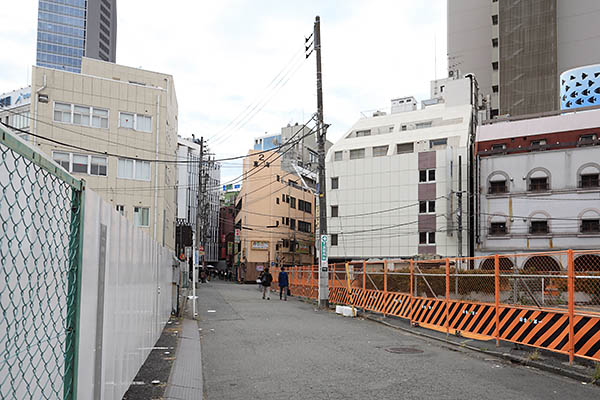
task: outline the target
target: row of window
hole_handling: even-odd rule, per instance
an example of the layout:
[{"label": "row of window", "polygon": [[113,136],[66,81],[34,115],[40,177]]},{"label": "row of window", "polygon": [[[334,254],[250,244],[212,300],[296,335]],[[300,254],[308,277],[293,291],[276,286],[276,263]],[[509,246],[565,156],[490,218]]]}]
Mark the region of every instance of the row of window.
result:
[{"label": "row of window", "polygon": [[75,27],[81,28],[85,28],[85,18],[78,18],[61,15],[45,12],[39,11],[38,16],[39,20],[49,22],[54,24],[69,25]]},{"label": "row of window", "polygon": [[[434,232],[419,232],[419,244],[424,245],[430,245],[435,244],[435,237],[436,233]],[[338,234],[331,234],[330,237],[330,245],[333,246],[338,246]]]},{"label": "row of window", "polygon": [[[109,127],[109,110],[101,108],[56,102],[54,104],[54,121],[59,122],[83,126],[108,129]],[[152,117],[147,115],[124,112],[119,112],[119,127],[122,128],[151,133],[152,131]]]},{"label": "row of window", "polygon": [[[396,144],[396,152],[393,154],[399,154],[414,153],[414,142],[406,143]],[[389,150],[389,145],[373,146],[372,149],[372,153],[373,157],[377,157],[386,156]],[[351,149],[349,152],[349,159],[352,160],[357,159],[361,159],[365,158],[366,151],[364,147],[359,149]],[[439,139],[437,140],[430,140],[430,148],[437,146],[441,143],[446,144],[448,139]],[[334,161],[343,161],[343,151],[335,151],[334,154]]]},{"label": "row of window", "polygon": [[[298,200],[298,210],[310,213],[312,212],[312,206],[310,202],[299,199]],[[281,198],[281,202],[287,203],[290,204],[290,208],[296,209],[296,201],[297,199],[295,197],[284,194],[282,194]],[[276,198],[276,204],[280,204],[280,202],[279,198]]]},{"label": "row of window", "polygon": [[76,58],[60,55],[46,53],[38,51],[37,54],[37,59],[38,63],[46,63],[58,65],[62,65],[69,66],[75,68],[81,68],[81,58]]},{"label": "row of window", "polygon": [[311,223],[306,222],[299,220],[297,222],[296,219],[287,217],[281,217],[282,222],[282,226],[283,225],[289,226],[291,230],[296,230],[296,222],[298,223],[298,231],[302,232],[311,233]]},{"label": "row of window", "polygon": [[[600,219],[582,219],[580,226],[580,233],[587,234],[591,234],[600,233]],[[532,220],[529,226],[528,233],[534,235],[543,234],[549,234],[550,232],[548,221],[544,220]],[[491,236],[501,236],[509,234],[506,222],[491,222],[490,225],[488,234]]]},{"label": "row of window", "polygon": [[38,32],[38,41],[59,44],[83,49],[84,45],[84,40],[82,39],[66,36],[48,33],[42,32]]},{"label": "row of window", "polygon": [[85,30],[83,29],[67,26],[60,25],[58,24],[54,24],[39,20],[38,23],[38,31],[53,33],[75,37],[85,39]]},{"label": "row of window", "polygon": [[81,8],[76,8],[69,6],[65,6],[52,3],[44,1],[39,1],[39,10],[42,10],[74,17],[85,18],[85,9]]},{"label": "row of window", "polygon": [[[133,220],[135,226],[142,227],[149,227],[149,207],[140,207],[136,206],[133,207],[134,211],[134,216]],[[122,215],[126,217],[127,213],[125,205],[116,205],[116,211]]]},{"label": "row of window", "polygon": [[[83,173],[96,176],[107,176],[107,156],[90,155],[62,152],[55,151],[53,154],[54,161],[61,165],[67,171],[73,173]],[[151,166],[150,162],[130,159],[118,159],[117,177],[123,179],[129,179],[149,181],[151,177]]]},{"label": "row of window", "polygon": [[[529,177],[527,180],[527,190],[530,192],[542,192],[550,190],[550,177],[546,171],[537,171],[538,176],[542,174],[546,176]],[[579,173],[578,180],[578,188],[587,189],[591,189],[600,188],[600,172],[591,171]],[[490,178],[488,192],[490,194],[504,194],[509,192],[506,176],[496,173]]]},{"label": "row of window", "polygon": [[81,173],[98,176],[107,176],[107,157],[92,155],[78,154],[63,152],[53,152],[53,157],[54,161],[61,165],[66,171],[73,173]]},{"label": "row of window", "polygon": [[63,55],[71,57],[83,57],[83,48],[75,48],[62,45],[46,43],[44,42],[38,42],[37,46],[37,50],[43,52]]}]

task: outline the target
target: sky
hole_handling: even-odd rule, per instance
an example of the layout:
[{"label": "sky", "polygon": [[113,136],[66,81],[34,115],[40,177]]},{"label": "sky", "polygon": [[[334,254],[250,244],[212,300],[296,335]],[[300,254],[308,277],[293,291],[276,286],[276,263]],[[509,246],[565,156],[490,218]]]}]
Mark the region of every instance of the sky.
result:
[{"label": "sky", "polygon": [[[431,79],[446,77],[446,0],[415,1],[411,0],[210,0],[117,0],[117,63],[173,75],[179,106],[179,135],[183,137],[205,137],[216,159],[246,154],[253,146],[255,137],[279,132],[284,125],[307,122],[317,110],[315,53],[308,58],[304,57],[304,39],[312,33],[315,16],[319,15],[321,21],[324,121],[330,125],[326,138],[333,142],[339,140],[364,113],[389,109],[391,98],[414,95],[419,101],[428,98]],[[30,84],[31,66],[35,63],[37,0],[7,1],[0,16],[0,94]],[[227,162],[222,165],[222,183],[227,182],[242,173],[238,163]]]}]

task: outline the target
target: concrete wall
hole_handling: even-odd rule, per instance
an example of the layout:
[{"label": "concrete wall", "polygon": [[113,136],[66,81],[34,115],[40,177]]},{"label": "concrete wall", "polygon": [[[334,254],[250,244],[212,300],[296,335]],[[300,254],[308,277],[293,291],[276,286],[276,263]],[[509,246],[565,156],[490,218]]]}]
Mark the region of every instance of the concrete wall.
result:
[{"label": "concrete wall", "polygon": [[129,221],[114,210],[112,206],[91,190],[87,190],[85,197],[84,228],[79,345],[78,399],[121,399],[153,347],[170,315],[172,306],[172,283],[174,256],[173,251],[161,246],[142,230],[133,226]]}]

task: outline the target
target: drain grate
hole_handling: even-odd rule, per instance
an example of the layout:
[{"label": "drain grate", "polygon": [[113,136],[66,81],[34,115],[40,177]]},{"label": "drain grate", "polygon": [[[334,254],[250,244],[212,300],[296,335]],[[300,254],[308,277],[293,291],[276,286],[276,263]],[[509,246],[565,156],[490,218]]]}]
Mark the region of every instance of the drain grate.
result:
[{"label": "drain grate", "polygon": [[423,353],[423,350],[417,349],[418,348],[402,347],[393,347],[391,348],[387,348],[384,350],[391,353],[400,354],[418,354]]}]

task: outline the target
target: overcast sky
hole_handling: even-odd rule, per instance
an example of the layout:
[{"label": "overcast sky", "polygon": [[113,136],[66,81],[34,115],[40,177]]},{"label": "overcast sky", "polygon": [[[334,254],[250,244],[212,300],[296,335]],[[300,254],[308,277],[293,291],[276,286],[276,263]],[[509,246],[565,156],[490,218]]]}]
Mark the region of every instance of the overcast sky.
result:
[{"label": "overcast sky", "polygon": [[[446,0],[415,1],[411,0],[293,0],[248,0],[244,1],[216,0],[118,0],[117,63],[172,74],[174,78],[179,104],[179,136],[204,135],[218,158],[244,154],[252,147],[254,137],[278,132],[282,126],[308,120],[316,110],[316,78],[314,54],[303,62],[304,37],[311,34],[316,14],[321,16],[322,54],[325,122],[331,124],[327,138],[335,143],[361,116],[361,112],[377,109],[389,109],[390,98],[411,95],[421,100],[429,96],[429,81],[446,75]],[[0,94],[28,85],[35,58],[37,0],[6,1],[0,14]],[[222,169],[222,182],[239,175],[240,171],[229,163]]]}]

